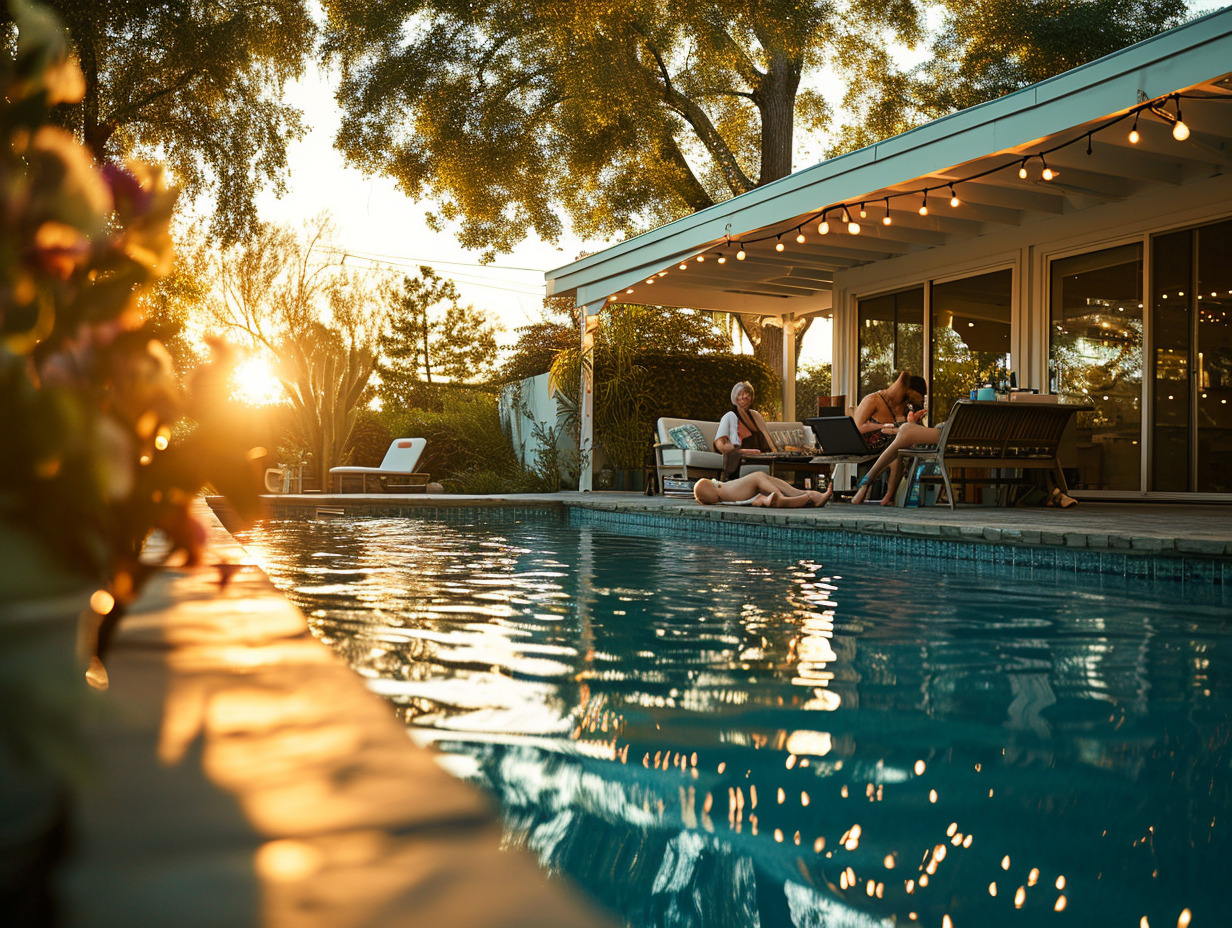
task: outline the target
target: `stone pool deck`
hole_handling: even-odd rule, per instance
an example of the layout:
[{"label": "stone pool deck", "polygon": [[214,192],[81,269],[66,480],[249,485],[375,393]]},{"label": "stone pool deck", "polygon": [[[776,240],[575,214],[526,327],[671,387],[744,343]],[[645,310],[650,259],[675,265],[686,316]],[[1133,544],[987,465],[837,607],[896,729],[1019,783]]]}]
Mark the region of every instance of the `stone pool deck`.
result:
[{"label": "stone pool deck", "polygon": [[476,507],[573,507],[590,512],[595,523],[671,526],[710,536],[773,538],[785,529],[814,533],[823,542],[860,546],[872,554],[907,554],[1138,577],[1220,583],[1232,587],[1232,505],[1084,501],[1072,508],[929,507],[906,509],[835,502],[821,509],[764,509],[745,506],[699,506],[695,501],[620,492],[566,492],[498,497],[409,494],[288,495],[267,497],[274,516],[393,515],[426,515],[425,510]]},{"label": "stone pool deck", "polygon": [[162,571],[123,622],[106,664],[110,688],[93,694],[85,732],[95,760],[92,784],[73,798],[69,857],[58,872],[59,924],[76,928],[139,928],[143,926],[370,928],[413,926],[600,926],[612,924],[563,880],[544,877],[530,851],[503,847],[498,811],[480,792],[443,771],[431,750],[414,745],[386,703],[366,690],[358,676],[308,633],[305,621],[202,505],[211,533],[206,566]]}]

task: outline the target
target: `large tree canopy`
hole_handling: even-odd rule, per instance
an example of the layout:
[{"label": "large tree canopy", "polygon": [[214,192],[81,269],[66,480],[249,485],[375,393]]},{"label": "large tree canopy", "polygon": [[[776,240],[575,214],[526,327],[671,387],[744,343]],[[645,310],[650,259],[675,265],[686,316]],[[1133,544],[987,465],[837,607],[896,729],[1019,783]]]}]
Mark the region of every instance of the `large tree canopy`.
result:
[{"label": "large tree canopy", "polygon": [[1187,14],[1187,0],[946,0],[945,19],[933,42],[931,58],[911,71],[900,70],[890,56],[880,52],[878,66],[864,71],[849,84],[845,102],[856,117],[852,124],[845,127],[831,153],[851,150],[908,130],[926,121],[997,98],[1126,47],[1183,22]]},{"label": "large tree canopy", "polygon": [[63,19],[86,80],[84,100],[66,110],[65,120],[101,161],[137,155],[167,163],[181,188],[191,196],[208,192],[215,203],[214,232],[229,242],[255,229],[255,196],[267,182],[282,190],[288,141],[302,134],[300,111],[280,100],[285,82],[299,75],[315,40],[316,26],[302,0],[43,0]]},{"label": "large tree canopy", "polygon": [[920,28],[914,0],[622,0],[390,0],[377,4],[324,0],[327,22],[324,51],[343,70],[339,99],[346,115],[336,143],[351,162],[370,172],[392,176],[410,197],[430,196],[438,205],[437,222],[459,221],[464,246],[494,252],[508,249],[532,232],[549,241],[560,236],[562,209],[582,237],[626,233],[678,217],[791,173],[796,124],[824,128],[831,112],[821,94],[800,84],[808,69],[857,70],[886,36],[915,42]]}]

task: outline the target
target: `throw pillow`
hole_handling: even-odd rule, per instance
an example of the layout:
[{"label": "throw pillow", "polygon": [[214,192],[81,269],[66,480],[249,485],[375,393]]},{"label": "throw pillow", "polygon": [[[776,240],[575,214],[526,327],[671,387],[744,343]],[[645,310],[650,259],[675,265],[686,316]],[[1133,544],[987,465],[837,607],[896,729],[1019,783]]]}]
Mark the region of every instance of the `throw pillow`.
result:
[{"label": "throw pillow", "polygon": [[682,450],[691,450],[704,451],[708,450],[705,438],[699,427],[691,422],[668,430],[675,445]]}]

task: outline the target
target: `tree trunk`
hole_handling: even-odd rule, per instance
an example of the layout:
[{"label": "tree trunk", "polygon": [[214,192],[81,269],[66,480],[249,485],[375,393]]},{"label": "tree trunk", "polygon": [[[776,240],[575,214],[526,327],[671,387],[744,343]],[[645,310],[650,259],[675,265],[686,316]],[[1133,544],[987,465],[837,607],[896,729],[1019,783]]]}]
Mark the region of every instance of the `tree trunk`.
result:
[{"label": "tree trunk", "polygon": [[792,170],[792,153],[794,126],[794,106],[801,75],[801,63],[780,51],[772,55],[769,67],[753,97],[761,115],[761,168],[759,186],[789,175]]}]

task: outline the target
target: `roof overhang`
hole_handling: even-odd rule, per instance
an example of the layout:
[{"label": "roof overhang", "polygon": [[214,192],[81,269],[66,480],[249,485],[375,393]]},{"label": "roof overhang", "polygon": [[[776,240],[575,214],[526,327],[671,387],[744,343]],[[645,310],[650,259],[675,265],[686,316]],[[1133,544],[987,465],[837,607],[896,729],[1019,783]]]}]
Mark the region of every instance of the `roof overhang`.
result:
[{"label": "roof overhang", "polygon": [[[816,165],[546,273],[548,295],[572,295],[576,305],[598,305],[603,299],[779,316],[828,314],[835,272],[950,243],[1225,173],[1232,160],[1232,8],[1227,8],[997,100],[938,119],[906,133]],[[1176,106],[1165,98],[1179,92],[1190,137],[1177,142],[1167,116]],[[850,234],[838,211],[846,207],[860,224],[860,234]],[[819,213],[829,206],[830,233],[818,234]],[[1132,145],[1127,136],[1136,113],[1140,141]],[[1040,152],[1058,176],[1044,181]],[[1164,113],[1141,110],[1145,102],[1162,100]],[[1024,158],[1030,158],[1026,178],[1018,176]],[[928,215],[917,212],[928,190]],[[888,202],[892,225],[883,225]],[[952,183],[959,205],[950,206]],[[862,203],[868,217],[857,217]]]}]

